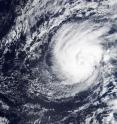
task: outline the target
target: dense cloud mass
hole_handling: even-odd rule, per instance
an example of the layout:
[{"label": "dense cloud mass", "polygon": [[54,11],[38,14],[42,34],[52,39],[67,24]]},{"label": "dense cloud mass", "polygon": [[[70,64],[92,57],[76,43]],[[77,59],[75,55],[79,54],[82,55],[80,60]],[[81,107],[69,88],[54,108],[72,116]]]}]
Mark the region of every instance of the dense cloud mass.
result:
[{"label": "dense cloud mass", "polygon": [[117,124],[117,44],[117,0],[18,0],[1,0],[0,3],[0,73],[0,124]]}]

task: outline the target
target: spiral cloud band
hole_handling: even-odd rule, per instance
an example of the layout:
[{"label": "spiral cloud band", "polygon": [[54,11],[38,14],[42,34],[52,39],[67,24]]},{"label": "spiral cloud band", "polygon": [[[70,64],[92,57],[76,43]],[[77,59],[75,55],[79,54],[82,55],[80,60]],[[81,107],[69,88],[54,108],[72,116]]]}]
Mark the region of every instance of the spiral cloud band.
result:
[{"label": "spiral cloud band", "polygon": [[89,27],[88,22],[85,22],[81,24],[67,24],[62,27],[57,33],[57,35],[55,39],[56,41],[53,52],[54,52],[54,60],[56,67],[53,68],[59,73],[56,74],[60,76],[58,77],[67,81],[64,82],[64,84],[71,85],[75,83],[80,83],[88,80],[92,78],[92,77],[96,77],[97,73],[99,69],[100,63],[103,56],[104,51],[103,48],[100,43],[101,37],[101,35],[108,29],[103,27],[102,27],[95,29],[95,26],[90,24],[90,26]]}]

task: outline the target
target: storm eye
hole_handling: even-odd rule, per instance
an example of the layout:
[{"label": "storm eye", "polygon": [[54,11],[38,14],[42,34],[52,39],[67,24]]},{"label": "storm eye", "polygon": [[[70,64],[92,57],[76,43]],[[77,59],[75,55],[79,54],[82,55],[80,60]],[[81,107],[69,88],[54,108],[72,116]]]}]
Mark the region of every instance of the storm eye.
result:
[{"label": "storm eye", "polygon": [[57,33],[53,40],[55,40],[55,44],[53,48],[53,53],[54,63],[53,70],[56,70],[58,77],[65,80],[64,84],[70,85],[74,84],[79,83],[79,84],[89,80],[89,79],[94,81],[98,74],[100,63],[101,60],[103,55],[103,48],[100,43],[101,42],[99,38],[100,38],[103,33],[107,30],[106,28],[102,28],[93,30],[95,26],[94,25],[90,26],[87,22],[82,23],[84,24],[67,24],[62,27]]}]

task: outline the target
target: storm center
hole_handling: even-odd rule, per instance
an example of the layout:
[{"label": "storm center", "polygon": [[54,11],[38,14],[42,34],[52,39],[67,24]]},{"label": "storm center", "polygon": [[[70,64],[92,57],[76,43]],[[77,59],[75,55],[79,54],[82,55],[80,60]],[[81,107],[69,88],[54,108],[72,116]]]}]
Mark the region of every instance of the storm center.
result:
[{"label": "storm center", "polygon": [[98,69],[100,65],[100,62],[102,58],[103,54],[103,49],[101,45],[100,44],[100,40],[99,38],[104,30],[105,29],[98,29],[94,31],[92,31],[92,29],[85,28],[85,25],[83,28],[79,26],[65,25],[67,26],[63,26],[61,30],[59,30],[55,38],[56,42],[53,49],[54,57],[54,64],[55,64],[54,68],[59,76],[59,78],[66,80],[65,83],[66,84],[70,85],[76,83],[81,83],[92,78],[96,77]]}]

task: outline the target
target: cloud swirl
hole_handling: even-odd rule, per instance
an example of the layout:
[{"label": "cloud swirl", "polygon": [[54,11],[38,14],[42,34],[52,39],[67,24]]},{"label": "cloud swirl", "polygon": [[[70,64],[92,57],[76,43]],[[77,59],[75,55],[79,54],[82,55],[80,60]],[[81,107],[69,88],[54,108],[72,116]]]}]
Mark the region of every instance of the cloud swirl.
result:
[{"label": "cloud swirl", "polygon": [[65,24],[57,33],[57,34],[54,39],[55,40],[55,44],[53,49],[54,57],[54,61],[55,65],[53,69],[56,70],[58,77],[65,80],[64,84],[71,85],[76,83],[80,83],[90,80],[93,80],[89,82],[93,82],[93,81],[97,76],[100,68],[100,64],[102,60],[104,54],[104,50],[102,45],[101,44],[102,41],[101,36],[109,29],[103,26],[103,27],[96,26],[95,24],[89,24],[92,22],[84,22],[80,24]]}]

